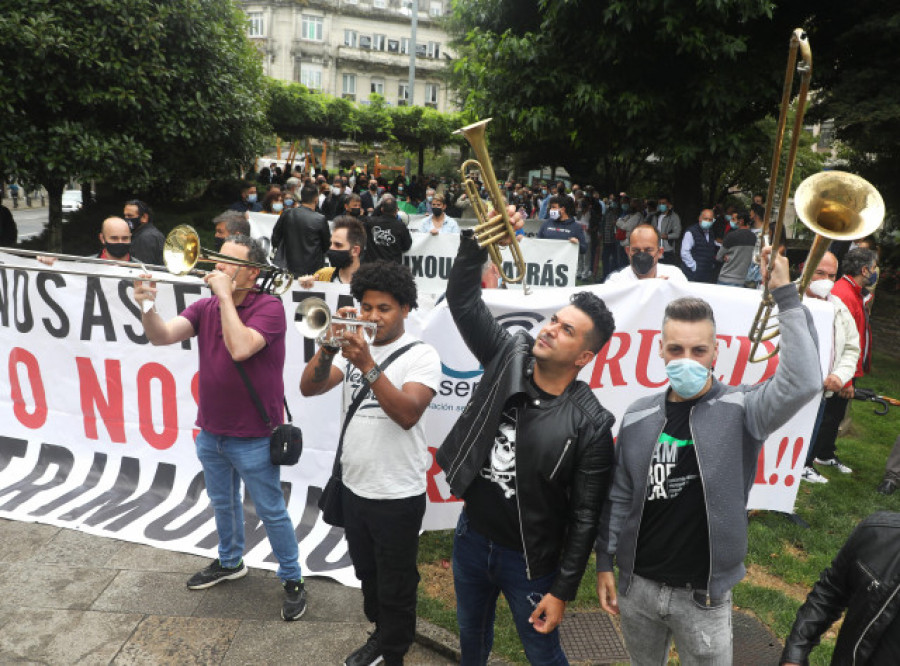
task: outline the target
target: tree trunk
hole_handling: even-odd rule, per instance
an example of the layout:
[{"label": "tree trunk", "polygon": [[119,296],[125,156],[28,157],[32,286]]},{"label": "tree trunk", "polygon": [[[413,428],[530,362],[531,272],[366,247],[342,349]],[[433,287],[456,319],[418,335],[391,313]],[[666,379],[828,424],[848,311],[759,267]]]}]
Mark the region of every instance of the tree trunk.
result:
[{"label": "tree trunk", "polygon": [[698,160],[687,164],[679,164],[675,166],[673,176],[674,185],[673,190],[673,206],[679,211],[683,228],[692,225],[698,218],[701,210],[708,206],[702,200],[702,163]]},{"label": "tree trunk", "polygon": [[418,147],[418,164],[417,173],[420,180],[424,177],[424,159],[425,147],[423,143],[420,143]]},{"label": "tree trunk", "polygon": [[93,202],[91,181],[81,183],[82,201],[82,205],[85,207],[90,206]]},{"label": "tree trunk", "polygon": [[48,209],[49,213],[48,226],[48,235],[47,250],[51,252],[58,253],[62,252],[62,222],[63,222],[61,205],[62,193],[64,189],[65,181],[58,179],[49,180],[44,184],[48,194]]}]

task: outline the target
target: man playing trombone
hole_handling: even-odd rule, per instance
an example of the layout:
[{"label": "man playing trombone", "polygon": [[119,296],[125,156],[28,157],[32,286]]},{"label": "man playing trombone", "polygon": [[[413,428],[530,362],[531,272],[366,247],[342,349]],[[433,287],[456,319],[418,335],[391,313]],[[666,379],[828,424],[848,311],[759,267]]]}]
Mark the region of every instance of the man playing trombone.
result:
[{"label": "man playing trombone", "polygon": [[286,323],[283,306],[279,298],[254,290],[261,264],[266,264],[265,253],[256,241],[244,235],[230,236],[222,246],[222,253],[235,262],[218,261],[216,269],[203,278],[214,294],[192,304],[176,317],[165,322],[154,307],[156,288],[153,282],[135,281],[134,295],[142,312],[142,324],[152,345],[170,345],[197,336],[199,355],[199,398],[196,449],[203,468],[207,493],[214,510],[218,539],[218,559],[186,581],[189,589],[197,590],[242,577],[248,573],[243,561],[244,527],[240,484],[242,480],[265,527],[272,550],[279,563],[278,573],[286,594],[281,611],[284,621],[296,620],[306,611],[306,595],[298,559],[298,544],[280,485],[280,468],[270,462],[269,442],[272,426],[264,422],[240,376],[237,364],[241,364],[272,425],[283,423],[283,376]]}]

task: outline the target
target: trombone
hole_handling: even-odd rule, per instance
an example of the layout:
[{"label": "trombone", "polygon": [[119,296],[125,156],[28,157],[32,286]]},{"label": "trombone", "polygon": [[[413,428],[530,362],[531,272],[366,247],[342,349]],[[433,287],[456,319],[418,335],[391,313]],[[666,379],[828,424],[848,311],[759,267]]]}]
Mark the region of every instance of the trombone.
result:
[{"label": "trombone", "polygon": [[[485,137],[485,127],[493,118],[488,118],[455,131],[454,134],[460,134],[471,144],[477,159],[466,160],[461,166],[461,178],[479,223],[474,228],[475,238],[480,248],[487,248],[491,259],[506,282],[511,283],[523,282],[524,294],[529,295],[530,289],[524,279],[526,274],[526,263],[515,235],[515,231],[508,213],[506,200],[500,191],[487,149]],[[467,171],[470,165],[479,170],[492,203],[494,215],[490,217],[474,181],[468,176]],[[514,278],[504,273],[502,257],[500,253],[499,241],[509,238],[509,245],[517,274]]]},{"label": "trombone", "polygon": [[[289,290],[293,280],[291,275],[272,265],[253,262],[211,251],[201,248],[197,232],[188,225],[180,225],[171,231],[166,238],[163,252],[164,266],[155,265],[138,262],[37,251],[14,248],[0,247],[0,252],[26,258],[46,257],[61,260],[112,267],[139,269],[144,273],[155,271],[165,271],[178,278],[203,278],[211,272],[195,268],[198,263],[225,263],[261,269],[262,281],[256,290],[280,296]],[[37,265],[16,264],[0,262],[0,268],[93,277],[102,276],[123,279],[141,279],[136,276],[122,276],[43,264]],[[150,282],[173,284],[192,284],[187,280],[154,276],[143,280]]]},{"label": "trombone", "polygon": [[344,346],[344,337],[342,333],[330,331],[333,324],[346,325],[348,333],[355,333],[357,327],[362,327],[365,340],[370,344],[374,341],[377,325],[373,322],[363,321],[354,317],[334,317],[325,301],[315,297],[309,297],[299,304],[295,312],[295,327],[303,337],[317,340],[320,345],[335,347]]},{"label": "trombone", "polygon": [[[885,211],[883,199],[876,189],[864,179],[849,173],[837,171],[827,171],[808,177],[798,186],[794,199],[796,212],[802,224],[816,234],[806,259],[803,273],[797,284],[798,292],[803,296],[818,265],[832,240],[851,240],[870,235],[881,225]],[[798,28],[792,34],[768,190],[764,223],[768,224],[772,209],[792,86],[794,65],[802,75],[795,118],[785,171],[776,226],[771,241],[773,252],[777,252],[783,231],[785,214],[810,83],[812,68],[812,56],[806,33]],[[764,283],[762,299],[748,335],[752,345],[749,358],[750,362],[755,363],[767,360],[778,353],[779,345],[763,357],[757,355],[759,345],[779,335],[778,325],[771,315],[776,304],[769,288],[769,273],[763,277]]]}]

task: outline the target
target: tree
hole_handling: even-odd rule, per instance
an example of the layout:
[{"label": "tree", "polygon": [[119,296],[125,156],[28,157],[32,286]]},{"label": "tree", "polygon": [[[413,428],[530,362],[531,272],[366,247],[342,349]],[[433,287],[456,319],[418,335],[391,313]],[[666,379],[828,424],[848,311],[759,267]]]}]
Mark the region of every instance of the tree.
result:
[{"label": "tree", "polygon": [[170,191],[174,182],[189,178],[233,175],[256,154],[264,139],[265,110],[260,60],[245,36],[245,17],[231,0],[37,0],[26,3],[0,0],[0,57],[4,75],[0,81],[0,104],[4,109],[4,121],[0,129],[0,162],[13,172],[44,184],[49,194],[50,250],[61,248],[61,196],[65,183],[72,178],[97,179],[118,184],[119,189]]},{"label": "tree", "polygon": [[704,168],[742,157],[743,147],[757,138],[756,121],[776,112],[790,33],[802,19],[804,9],[791,2],[775,5],[767,0],[697,0],[691,3],[662,0],[567,0],[457,0],[450,25],[459,55],[454,68],[454,86],[461,92],[466,108],[478,116],[495,116],[491,145],[542,157],[540,163],[562,164],[577,181],[599,174],[606,188],[625,189],[653,164],[684,213],[691,217],[702,205]]}]

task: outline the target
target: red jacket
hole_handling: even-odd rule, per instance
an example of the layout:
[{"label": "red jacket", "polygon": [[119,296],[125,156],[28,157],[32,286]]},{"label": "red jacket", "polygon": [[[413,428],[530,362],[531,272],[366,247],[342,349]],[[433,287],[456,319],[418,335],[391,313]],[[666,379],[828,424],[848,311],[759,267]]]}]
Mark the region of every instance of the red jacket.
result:
[{"label": "red jacket", "polygon": [[867,373],[870,368],[872,340],[868,316],[863,303],[862,287],[857,284],[850,276],[844,275],[835,285],[831,293],[842,301],[847,307],[853,317],[859,333],[861,352],[859,358],[856,372],[854,378],[860,377]]}]

